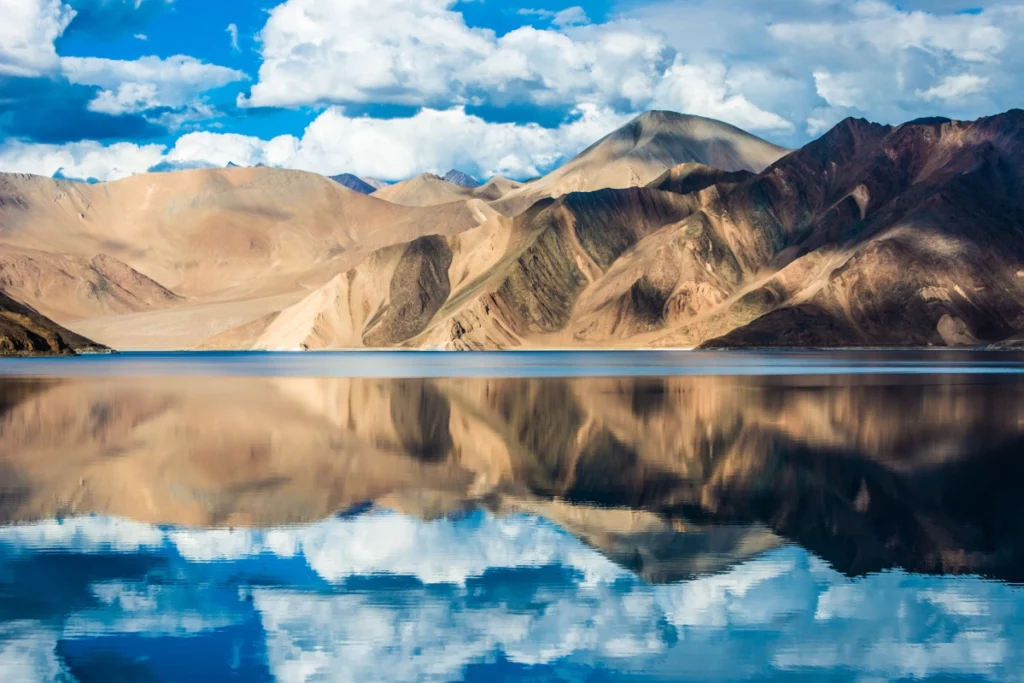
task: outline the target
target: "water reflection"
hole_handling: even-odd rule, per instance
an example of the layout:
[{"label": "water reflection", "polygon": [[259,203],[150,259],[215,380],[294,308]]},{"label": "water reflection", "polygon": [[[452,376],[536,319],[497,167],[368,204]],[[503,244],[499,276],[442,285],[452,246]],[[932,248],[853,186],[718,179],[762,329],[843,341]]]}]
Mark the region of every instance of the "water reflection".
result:
[{"label": "water reflection", "polygon": [[895,571],[850,580],[799,547],[775,549],[711,575],[662,586],[645,582],[551,523],[529,515],[498,517],[482,512],[429,522],[387,511],[371,510],[302,527],[257,531],[192,531],[95,518],[6,528],[0,534],[0,612],[5,624],[0,636],[0,668],[5,680],[280,680],[397,681],[500,680],[740,680],[770,676],[819,680],[866,675],[888,680],[958,674],[1007,679],[1024,668],[1023,590],[975,578],[930,577]]},{"label": "water reflection", "polygon": [[1024,478],[1024,386],[1014,374],[607,377],[313,378],[278,376],[125,377],[0,378],[0,680],[596,680],[904,677],[979,675],[1002,680],[1024,669],[1021,592],[1010,584],[1024,582],[1024,516],[1019,513],[1019,484]]}]

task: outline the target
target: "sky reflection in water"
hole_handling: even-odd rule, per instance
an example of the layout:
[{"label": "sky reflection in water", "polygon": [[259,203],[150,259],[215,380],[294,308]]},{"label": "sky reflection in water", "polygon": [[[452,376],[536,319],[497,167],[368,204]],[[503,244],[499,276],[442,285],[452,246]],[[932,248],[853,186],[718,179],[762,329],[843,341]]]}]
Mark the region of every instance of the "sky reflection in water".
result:
[{"label": "sky reflection in water", "polygon": [[96,516],[0,529],[0,677],[4,680],[120,680],[115,674],[142,681],[305,680],[494,680],[522,676],[537,680],[745,680],[763,678],[922,678],[959,674],[1011,681],[1024,667],[1024,591],[980,578],[931,577],[891,571],[851,580],[799,547],[782,547],[716,574],[667,585],[649,585],[550,522],[525,514],[500,519],[480,510],[454,519],[423,521],[389,511],[372,509],[306,526],[260,531],[170,529]]}]

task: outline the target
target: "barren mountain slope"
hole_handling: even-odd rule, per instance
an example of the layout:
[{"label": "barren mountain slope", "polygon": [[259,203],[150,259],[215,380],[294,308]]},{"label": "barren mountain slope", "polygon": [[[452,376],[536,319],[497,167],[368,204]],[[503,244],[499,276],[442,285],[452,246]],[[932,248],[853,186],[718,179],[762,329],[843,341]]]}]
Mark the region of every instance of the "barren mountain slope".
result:
[{"label": "barren mountain slope", "polygon": [[[32,305],[52,313],[58,319],[118,347],[120,335],[144,337],[147,329],[168,331],[175,337],[175,348],[186,341],[193,345],[214,334],[266,315],[270,311],[246,303],[306,292],[348,269],[373,250],[431,234],[454,234],[485,222],[495,212],[478,200],[428,208],[402,207],[350,191],[327,178],[308,173],[261,168],[231,168],[144,175],[106,184],[88,185],[28,176],[0,174],[0,283]],[[220,302],[223,327],[208,319],[190,334],[190,318],[176,313],[191,306],[205,306]],[[230,311],[233,302],[243,302],[253,317],[241,320]],[[174,313],[173,330],[167,330],[161,309]],[[168,348],[155,336],[146,347]]]},{"label": "barren mountain slope", "polygon": [[[431,237],[381,250],[280,316],[255,346],[262,349],[331,348],[358,346],[403,346],[475,349],[572,342],[566,335],[578,296],[622,255],[646,236],[689,215],[698,205],[697,198],[645,188],[574,194],[540,203],[515,219],[497,217],[480,227],[446,239]],[[715,186],[705,192],[717,193]]]},{"label": "barren mountain slope", "polygon": [[1024,112],[1017,110],[973,122],[927,121],[890,128],[849,120],[728,198],[721,210],[729,218],[719,228],[763,226],[779,247],[795,249],[793,261],[737,299],[722,321],[680,332],[690,342],[715,333],[726,335],[707,344],[716,346],[971,345],[1001,341],[1024,326]]},{"label": "barren mountain slope", "polygon": [[415,177],[375,191],[372,196],[396,204],[408,206],[429,206],[469,199],[474,196],[473,190],[453,183],[433,174],[425,173]]},{"label": "barren mountain slope", "polygon": [[[503,226],[502,248],[492,241],[486,258],[467,270],[461,252],[481,228],[427,250],[423,244],[395,247],[366,260],[311,306],[288,319],[323,320],[324,310],[353,321],[348,309],[361,311],[359,321],[318,337],[313,347],[401,345],[457,349],[504,348],[518,346],[681,346],[709,345],[858,346],[960,346],[1001,341],[1024,327],[1024,185],[1021,111],[968,123],[924,121],[893,128],[850,120],[760,174],[723,171],[696,164],[680,165],[654,179],[649,187],[578,192],[540,202]],[[358,283],[364,283],[359,306],[349,305]],[[409,325],[395,327],[386,321],[396,312]]]},{"label": "barren mountain slope", "polygon": [[476,198],[486,201],[497,201],[523,184],[496,176],[483,185],[464,186],[428,173],[383,188],[373,193],[374,197],[404,206],[431,206]]},{"label": "barren mountain slope", "polygon": [[573,192],[647,185],[671,168],[686,163],[696,163],[726,171],[761,171],[785,155],[788,151],[725,123],[706,118],[662,111],[653,111],[644,114],[602,139],[555,171],[512,192],[496,203],[495,207],[507,215],[516,215],[542,198],[560,196]]}]

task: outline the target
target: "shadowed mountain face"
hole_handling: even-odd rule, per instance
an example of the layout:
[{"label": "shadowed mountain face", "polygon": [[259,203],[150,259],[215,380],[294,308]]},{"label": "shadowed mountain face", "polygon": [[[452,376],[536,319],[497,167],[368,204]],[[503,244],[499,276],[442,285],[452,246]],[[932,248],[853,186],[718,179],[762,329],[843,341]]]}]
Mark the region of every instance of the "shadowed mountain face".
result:
[{"label": "shadowed mountain face", "polygon": [[58,325],[35,310],[14,300],[0,291],[0,356],[50,354],[64,355],[86,350],[98,351],[105,348]]},{"label": "shadowed mountain face", "polygon": [[367,195],[371,194],[378,189],[361,178],[352,174],[347,173],[334,176],[330,176],[331,179],[347,188],[362,194]]},{"label": "shadowed mountain face", "polygon": [[367,500],[429,518],[481,504],[499,513],[528,512],[551,518],[623,563],[658,581],[701,572],[790,538],[848,573],[859,574],[896,566],[919,572],[982,574],[1023,581],[1024,529],[1017,513],[1024,441],[1024,388],[1012,380],[902,376],[787,379],[674,378],[618,379],[406,379],[402,380],[266,378],[36,381],[6,379],[0,386],[0,510],[6,523],[96,513],[159,523],[191,525],[272,526],[321,519]]},{"label": "shadowed mountain face", "polygon": [[480,187],[481,183],[467,174],[452,168],[443,176],[443,180],[457,185],[471,189],[475,189]]}]

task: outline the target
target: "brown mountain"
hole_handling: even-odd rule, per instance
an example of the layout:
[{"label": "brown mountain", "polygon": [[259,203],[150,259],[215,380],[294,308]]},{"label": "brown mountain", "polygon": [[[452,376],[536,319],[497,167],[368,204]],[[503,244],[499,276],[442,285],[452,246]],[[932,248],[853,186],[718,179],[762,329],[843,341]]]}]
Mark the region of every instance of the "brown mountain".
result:
[{"label": "brown mountain", "polygon": [[[464,349],[525,346],[969,346],[1003,341],[1024,328],[1024,112],[1015,111],[973,122],[923,121],[892,127],[847,120],[821,138],[756,175],[686,163],[656,177],[647,187],[579,192],[538,202],[498,231],[473,231],[429,243],[419,240],[374,256],[347,275],[346,283],[374,282],[360,308],[366,316],[342,334],[320,340],[318,346],[401,345]],[[346,309],[346,299],[323,294],[315,313]]]},{"label": "brown mountain", "polygon": [[522,347],[963,346],[998,344],[1024,335],[1024,112],[1016,110],[970,123],[931,119],[890,127],[851,119],[792,154],[722,123],[659,111],[643,115],[547,176],[522,185],[497,178],[479,188],[467,189],[433,176],[421,176],[365,197],[315,174],[269,169],[224,169],[148,175],[93,186],[24,176],[0,175],[0,288],[69,329],[117,348],[212,348],[323,349],[364,346],[469,349]]},{"label": "brown mountain", "polygon": [[30,307],[16,301],[0,291],[0,355],[71,354],[80,351],[101,351],[103,347],[58,325]]},{"label": "brown mountain", "polygon": [[352,191],[316,174],[265,168],[229,168],[142,175],[115,182],[90,185],[22,175],[0,174],[0,289],[77,332],[120,349],[189,348],[209,338],[258,321],[298,301],[339,272],[345,272],[375,250],[427,234],[455,234],[487,222],[498,214],[480,199],[424,208],[399,206]]},{"label": "brown mountain", "polygon": [[673,167],[686,163],[695,163],[727,171],[761,171],[789,152],[728,124],[706,118],[663,111],[652,111],[642,115],[602,139],[556,170],[508,194],[495,204],[496,209],[507,215],[517,215],[544,198],[557,197],[573,192],[582,192],[613,188],[625,188],[646,185]]}]

